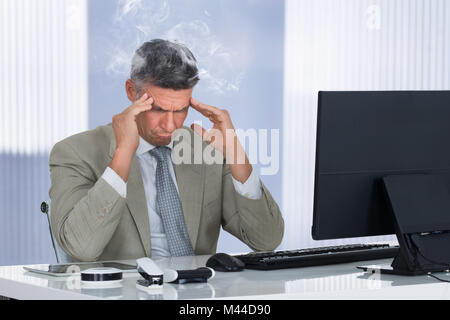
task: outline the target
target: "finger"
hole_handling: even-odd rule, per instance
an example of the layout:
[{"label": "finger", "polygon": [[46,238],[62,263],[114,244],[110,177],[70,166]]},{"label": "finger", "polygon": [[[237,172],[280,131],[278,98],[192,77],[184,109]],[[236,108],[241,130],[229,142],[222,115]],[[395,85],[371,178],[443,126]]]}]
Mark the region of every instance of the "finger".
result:
[{"label": "finger", "polygon": [[[201,125],[195,124],[191,124],[191,129],[197,134],[201,136],[203,141],[204,141],[208,144],[214,144],[217,135],[219,139],[221,139],[221,133],[217,129],[205,130]],[[218,140],[221,141],[223,141],[222,140]]]},{"label": "finger", "polygon": [[220,114],[220,110],[219,109],[209,105],[204,104],[195,99],[191,97],[190,104],[194,109],[198,111],[205,116],[209,118],[210,117],[213,115],[218,115]]},{"label": "finger", "polygon": [[141,100],[137,100],[131,105],[126,109],[125,109],[123,113],[127,113],[135,109],[135,108],[145,106],[152,105],[154,101],[153,98],[154,97],[150,97],[146,100],[141,102],[138,102]]},{"label": "finger", "polygon": [[143,112],[151,110],[152,108],[153,99],[150,98],[149,100],[152,100],[147,103],[139,105],[133,105],[128,111],[134,115],[137,115]]},{"label": "finger", "polygon": [[214,115],[216,114],[209,116],[209,120],[213,123],[215,124],[219,124],[221,122],[221,118],[220,120],[219,115]]},{"label": "finger", "polygon": [[154,101],[152,97],[149,97],[148,99],[142,102],[138,103],[137,102],[133,104],[132,104],[131,108],[135,108],[141,106],[152,105]]},{"label": "finger", "polygon": [[202,137],[206,134],[206,131],[201,125],[197,124],[193,124],[195,123],[191,124],[191,129],[196,133]]},{"label": "finger", "polygon": [[147,100],[149,97],[147,93],[145,93],[137,100],[136,101],[137,103],[141,103]]},{"label": "finger", "polygon": [[152,104],[154,102],[153,97],[149,96],[147,99],[140,101],[142,100],[138,100],[132,105],[141,105]]}]

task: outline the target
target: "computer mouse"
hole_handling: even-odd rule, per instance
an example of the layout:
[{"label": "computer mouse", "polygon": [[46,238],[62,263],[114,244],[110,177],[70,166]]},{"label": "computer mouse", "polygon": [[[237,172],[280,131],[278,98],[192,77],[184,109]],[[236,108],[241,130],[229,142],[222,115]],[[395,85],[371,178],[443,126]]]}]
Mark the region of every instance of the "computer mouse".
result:
[{"label": "computer mouse", "polygon": [[237,258],[224,253],[218,253],[213,255],[208,259],[206,263],[206,267],[212,268],[216,271],[227,272],[234,272],[241,271],[244,269],[245,265],[242,261]]}]

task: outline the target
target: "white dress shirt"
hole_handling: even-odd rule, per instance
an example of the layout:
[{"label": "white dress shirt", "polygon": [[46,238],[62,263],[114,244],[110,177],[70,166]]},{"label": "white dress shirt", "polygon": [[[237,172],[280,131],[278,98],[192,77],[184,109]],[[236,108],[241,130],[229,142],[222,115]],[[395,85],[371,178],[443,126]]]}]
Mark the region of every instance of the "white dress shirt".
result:
[{"label": "white dress shirt", "polygon": [[[150,224],[151,242],[152,257],[169,257],[170,253],[166,236],[163,226],[161,218],[157,211],[156,204],[156,174],[157,160],[148,152],[155,147],[140,137],[140,142],[136,152],[136,156],[139,162],[146,196]],[[261,183],[257,174],[252,169],[252,173],[245,183],[241,183],[232,177],[232,180],[236,191],[241,195],[250,199],[260,199],[262,195]],[[122,197],[126,198],[126,184],[118,174],[108,166],[102,176]],[[178,192],[179,192],[175,174],[173,166],[169,166],[170,174]],[[173,141],[166,147],[173,148]],[[169,154],[168,161],[172,162]]]}]

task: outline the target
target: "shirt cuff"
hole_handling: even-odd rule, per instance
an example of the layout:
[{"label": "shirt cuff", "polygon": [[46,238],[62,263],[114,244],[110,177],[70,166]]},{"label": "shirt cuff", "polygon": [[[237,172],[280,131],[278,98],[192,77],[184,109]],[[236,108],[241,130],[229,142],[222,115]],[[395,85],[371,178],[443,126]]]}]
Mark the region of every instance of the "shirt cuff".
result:
[{"label": "shirt cuff", "polygon": [[254,169],[253,169],[251,174],[247,180],[246,182],[242,183],[236,180],[232,177],[232,179],[236,192],[245,197],[249,199],[255,200],[263,198],[262,197],[262,188],[260,180]]},{"label": "shirt cuff", "polygon": [[122,179],[114,170],[109,167],[107,167],[102,176],[103,179],[109,184],[124,198],[126,198],[126,193],[127,185]]}]

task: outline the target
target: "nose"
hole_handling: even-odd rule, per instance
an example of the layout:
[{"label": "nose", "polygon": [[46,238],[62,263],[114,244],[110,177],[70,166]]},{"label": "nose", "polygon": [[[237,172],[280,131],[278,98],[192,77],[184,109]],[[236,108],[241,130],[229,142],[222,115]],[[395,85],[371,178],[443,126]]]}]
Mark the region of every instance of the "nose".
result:
[{"label": "nose", "polygon": [[161,120],[161,124],[160,125],[167,133],[171,133],[176,129],[176,125],[175,125],[173,112],[169,112],[166,112]]}]

